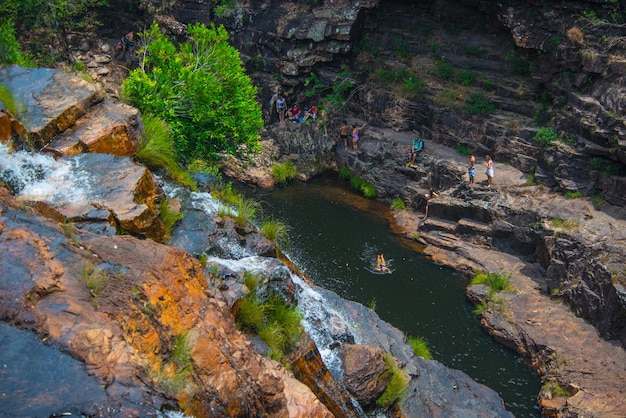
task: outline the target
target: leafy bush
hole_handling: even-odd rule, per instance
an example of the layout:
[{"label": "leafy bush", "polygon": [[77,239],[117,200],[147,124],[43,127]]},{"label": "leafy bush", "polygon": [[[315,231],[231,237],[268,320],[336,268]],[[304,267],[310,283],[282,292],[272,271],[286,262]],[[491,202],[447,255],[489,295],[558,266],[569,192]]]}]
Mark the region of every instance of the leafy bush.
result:
[{"label": "leafy bush", "polygon": [[15,64],[28,67],[32,66],[32,59],[26,54],[21,51],[21,47],[16,38],[15,29],[13,26],[12,21],[8,21],[0,25],[0,64]]},{"label": "leafy bush", "polygon": [[464,155],[469,155],[470,153],[470,151],[468,147],[464,146],[457,146],[457,148],[456,149],[459,154]]},{"label": "leafy bush", "polygon": [[449,80],[453,78],[454,74],[454,67],[444,60],[439,60],[435,65],[435,71],[438,77],[444,80]]},{"label": "leafy bush", "polygon": [[427,344],[426,340],[422,337],[410,337],[410,336],[406,338],[412,347],[414,354],[420,357],[430,360],[432,359],[432,354]]},{"label": "leafy bush", "polygon": [[244,71],[238,51],[228,44],[228,34],[223,26],[209,28],[199,23],[188,26],[188,40],[177,48],[161,32],[155,22],[149,30],[140,35],[145,45],[140,49],[141,59],[139,67],[131,72],[123,84],[123,96],[143,112],[153,114],[166,121],[172,128],[175,149],[182,160],[187,161],[197,158],[204,159],[217,159],[220,152],[240,154],[248,152],[256,152],[260,149],[259,132],[263,125],[261,110],[256,98],[256,89]]},{"label": "leafy bush", "polygon": [[533,137],[533,141],[534,140],[543,148],[547,148],[553,141],[557,141],[558,137],[557,133],[548,127],[541,127],[538,131]]},{"label": "leafy bush", "polygon": [[291,160],[287,160],[286,162],[279,164],[273,166],[271,170],[274,178],[279,184],[284,184],[288,181],[297,178],[297,169],[293,164]]},{"label": "leafy bush", "polygon": [[179,165],[177,155],[173,148],[171,140],[171,130],[167,123],[160,118],[149,115],[144,115],[143,119],[145,130],[143,139],[136,153],[136,158],[149,168],[153,170],[158,169],[164,169],[170,177],[180,184],[188,187],[195,191],[197,186],[187,171],[183,170]]},{"label": "leafy bush", "polygon": [[466,101],[464,107],[465,112],[470,116],[477,114],[483,114],[487,115],[495,112],[496,108],[494,104],[490,103],[482,92],[470,93],[470,97]]}]

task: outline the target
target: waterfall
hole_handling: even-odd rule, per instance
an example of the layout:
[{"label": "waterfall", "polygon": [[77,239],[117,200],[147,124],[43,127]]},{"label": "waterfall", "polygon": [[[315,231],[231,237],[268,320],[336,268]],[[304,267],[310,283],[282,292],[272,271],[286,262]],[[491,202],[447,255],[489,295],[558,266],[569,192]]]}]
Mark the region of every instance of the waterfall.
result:
[{"label": "waterfall", "polygon": [[[315,343],[323,362],[333,376],[340,384],[343,380],[343,365],[336,349],[337,342],[354,342],[354,334],[348,322],[344,318],[341,313],[331,308],[321,295],[301,277],[289,272],[290,279],[297,286],[296,297],[298,310],[302,316],[301,323],[305,331]],[[226,253],[239,255],[234,259],[229,259],[211,256],[206,259],[208,265],[218,265],[223,269],[236,274],[241,277],[246,271],[267,277],[281,267],[287,271],[287,267],[275,258],[265,257],[252,254],[235,242],[222,243],[229,246]],[[208,218],[214,217],[224,205],[205,192],[189,192],[177,186],[163,182],[162,189],[168,198],[188,199],[187,205],[195,209],[204,211]],[[353,406],[360,416],[366,416],[358,402],[351,396]]]},{"label": "waterfall", "polygon": [[81,169],[77,159],[68,158],[56,160],[49,154],[40,154],[23,151],[18,151],[11,153],[5,145],[0,144],[0,178],[18,198],[25,200],[37,200],[55,204],[60,202],[77,203],[85,203],[89,197],[91,180],[86,172]]}]

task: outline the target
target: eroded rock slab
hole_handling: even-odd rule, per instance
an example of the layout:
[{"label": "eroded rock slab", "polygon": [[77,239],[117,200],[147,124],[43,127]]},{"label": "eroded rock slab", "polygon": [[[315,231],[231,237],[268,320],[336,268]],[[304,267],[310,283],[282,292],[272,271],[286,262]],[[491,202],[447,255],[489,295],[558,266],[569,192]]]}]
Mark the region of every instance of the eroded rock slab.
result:
[{"label": "eroded rock slab", "polygon": [[76,155],[83,152],[104,153],[122,156],[133,156],[141,140],[142,123],[138,109],[106,98],[102,103],[94,107],[83,117],[76,122],[75,126],[58,135],[53,141],[44,147],[44,151],[51,152],[57,155]]},{"label": "eroded rock slab", "polygon": [[38,150],[51,141],[54,136],[74,125],[79,118],[86,114],[90,107],[104,98],[104,91],[94,84],[89,83],[80,77],[57,70],[44,68],[27,68],[16,66],[6,66],[0,70],[0,83],[10,91],[14,99],[23,109],[17,117],[28,132],[28,141],[22,146],[29,150]]}]

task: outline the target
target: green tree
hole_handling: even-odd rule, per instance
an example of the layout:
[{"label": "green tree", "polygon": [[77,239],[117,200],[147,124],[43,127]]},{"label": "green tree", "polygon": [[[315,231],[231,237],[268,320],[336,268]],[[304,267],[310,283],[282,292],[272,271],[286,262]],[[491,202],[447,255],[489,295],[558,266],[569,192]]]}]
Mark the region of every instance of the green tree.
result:
[{"label": "green tree", "polygon": [[[54,59],[50,51],[59,49],[47,47],[51,45],[57,45],[62,46],[60,53],[70,50],[67,40],[68,32],[79,30],[92,30],[96,27],[101,25],[97,18],[99,8],[108,6],[108,0],[1,0],[0,5],[0,22],[2,34],[0,41],[3,45],[2,49],[7,50],[11,53],[16,50],[14,45],[19,41],[22,45],[29,44],[26,48],[41,58],[46,57],[50,60]],[[13,37],[27,32],[36,33],[38,36],[25,37],[17,36],[15,44],[6,42],[11,41],[7,28],[13,28]],[[15,62],[19,59],[26,58],[15,58],[14,53],[12,58],[6,59],[0,58],[3,62]],[[3,51],[0,51],[1,58]]]},{"label": "green tree", "polygon": [[235,153],[258,152],[260,148],[259,133],[263,125],[261,110],[256,98],[257,89],[245,73],[237,50],[228,44],[228,34],[223,26],[209,28],[200,23],[188,26],[189,39],[177,47],[162,34],[157,24],[153,23],[150,29],[140,35],[143,45],[139,51],[141,57],[139,67],[131,72],[123,84],[123,93],[127,100],[143,112],[158,116],[169,124],[173,132],[174,146],[182,161],[188,162],[194,158],[216,158],[219,152]]}]

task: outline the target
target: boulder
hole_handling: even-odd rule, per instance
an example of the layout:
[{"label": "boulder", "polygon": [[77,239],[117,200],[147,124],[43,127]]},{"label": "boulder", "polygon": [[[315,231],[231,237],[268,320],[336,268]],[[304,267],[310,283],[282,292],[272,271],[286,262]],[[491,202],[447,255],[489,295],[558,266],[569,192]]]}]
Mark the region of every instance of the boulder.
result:
[{"label": "boulder", "polygon": [[30,150],[38,150],[47,144],[59,133],[64,131],[74,125],[78,119],[85,115],[90,107],[104,99],[104,91],[96,85],[89,83],[78,76],[57,70],[45,68],[26,68],[12,65],[3,67],[0,71],[0,83],[10,91],[16,103],[21,103],[25,110],[19,114],[19,119],[23,124],[27,132],[27,140],[18,147]]},{"label": "boulder", "polygon": [[380,350],[367,345],[344,344],[339,347],[338,352],[343,364],[344,372],[344,377],[343,382],[346,387],[359,403],[366,405],[374,403],[380,396],[385,389],[391,378],[391,374],[387,373],[388,368],[384,360],[384,353]]},{"label": "boulder", "polygon": [[83,117],[79,119],[73,127],[56,136],[52,141],[43,148],[44,151],[53,153],[57,156],[66,155],[75,155],[84,152],[102,153],[133,157],[141,141],[141,135],[143,127],[138,109],[110,99],[106,99],[101,103],[94,107]]}]

